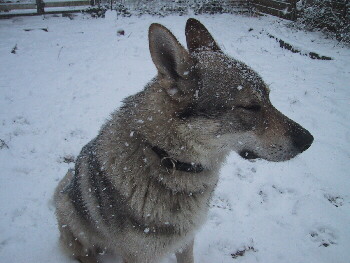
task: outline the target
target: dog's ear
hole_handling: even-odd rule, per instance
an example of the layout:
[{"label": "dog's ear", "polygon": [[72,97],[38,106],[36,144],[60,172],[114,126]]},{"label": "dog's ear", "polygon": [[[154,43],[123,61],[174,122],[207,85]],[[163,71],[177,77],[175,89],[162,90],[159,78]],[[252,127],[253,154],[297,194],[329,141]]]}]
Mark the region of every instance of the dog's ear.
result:
[{"label": "dog's ear", "polygon": [[192,65],[190,56],[187,50],[181,45],[170,31],[162,25],[154,23],[150,26],[149,31],[149,46],[152,59],[160,74],[164,77],[176,80],[180,77],[182,78],[186,78],[190,71]]},{"label": "dog's ear", "polygon": [[190,52],[209,51],[221,51],[220,47],[217,44],[209,32],[204,25],[197,20],[192,18],[191,18],[187,20],[185,32],[186,36],[187,46]]}]

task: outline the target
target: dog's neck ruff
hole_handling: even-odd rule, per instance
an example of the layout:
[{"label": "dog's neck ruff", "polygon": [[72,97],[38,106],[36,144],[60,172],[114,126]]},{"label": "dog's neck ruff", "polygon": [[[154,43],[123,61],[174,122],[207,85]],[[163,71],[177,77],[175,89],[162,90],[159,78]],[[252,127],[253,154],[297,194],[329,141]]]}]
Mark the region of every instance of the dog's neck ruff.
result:
[{"label": "dog's neck ruff", "polygon": [[161,165],[163,165],[168,171],[175,170],[192,173],[198,173],[203,172],[204,168],[201,164],[189,163],[182,162],[175,159],[169,156],[169,154],[164,150],[156,146],[152,146],[151,149],[157,154],[160,159]]}]

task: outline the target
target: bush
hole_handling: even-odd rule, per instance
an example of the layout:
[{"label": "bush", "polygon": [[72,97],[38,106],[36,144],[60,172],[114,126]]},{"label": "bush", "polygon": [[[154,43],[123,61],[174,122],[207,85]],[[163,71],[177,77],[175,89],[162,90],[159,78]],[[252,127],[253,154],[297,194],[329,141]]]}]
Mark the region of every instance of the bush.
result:
[{"label": "bush", "polygon": [[100,5],[102,6],[91,7],[83,11],[83,13],[91,15],[91,17],[96,18],[104,18],[107,10],[107,6],[105,5]]},{"label": "bush", "polygon": [[341,0],[336,1],[332,0],[310,0],[306,1],[300,1],[298,4],[298,17],[297,24],[303,27],[308,30],[320,30],[326,33],[331,36],[335,36],[339,41],[350,43],[350,16],[348,11],[350,7],[349,1]]}]

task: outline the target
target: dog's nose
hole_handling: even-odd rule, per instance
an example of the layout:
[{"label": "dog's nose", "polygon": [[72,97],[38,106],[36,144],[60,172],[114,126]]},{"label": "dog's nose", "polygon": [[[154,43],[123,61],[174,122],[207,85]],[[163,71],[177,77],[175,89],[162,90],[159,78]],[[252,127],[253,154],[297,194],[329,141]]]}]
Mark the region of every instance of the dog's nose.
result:
[{"label": "dog's nose", "polygon": [[299,125],[297,124],[292,126],[292,140],[295,147],[301,152],[305,151],[306,150],[310,147],[313,142],[314,138],[309,131],[308,131]]}]

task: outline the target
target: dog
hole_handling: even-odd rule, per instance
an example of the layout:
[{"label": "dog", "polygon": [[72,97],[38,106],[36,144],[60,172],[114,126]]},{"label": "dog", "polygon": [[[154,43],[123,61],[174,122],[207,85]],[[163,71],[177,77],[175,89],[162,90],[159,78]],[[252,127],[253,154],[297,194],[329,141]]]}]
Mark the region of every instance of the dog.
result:
[{"label": "dog", "polygon": [[62,247],[77,260],[84,263],[98,262],[100,254],[107,252],[120,255],[126,263],[156,263],[170,253],[176,253],[177,263],[194,263],[193,248],[195,233],[204,222],[209,208],[208,204],[218,181],[219,170],[229,152],[234,151],[247,160],[258,158],[276,162],[288,160],[309,148],[313,141],[313,136],[305,129],[274,108],[269,99],[269,89],[260,76],[245,64],[224,54],[207,29],[197,20],[189,18],[185,29],[188,51],[183,47],[169,30],[160,24],[152,24],[149,29],[149,50],[158,73],[142,91],[125,99],[123,106],[112,114],[110,119],[104,124],[96,138],[83,147],[75,162],[75,169],[69,170],[58,186],[54,197]]}]

